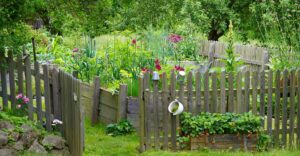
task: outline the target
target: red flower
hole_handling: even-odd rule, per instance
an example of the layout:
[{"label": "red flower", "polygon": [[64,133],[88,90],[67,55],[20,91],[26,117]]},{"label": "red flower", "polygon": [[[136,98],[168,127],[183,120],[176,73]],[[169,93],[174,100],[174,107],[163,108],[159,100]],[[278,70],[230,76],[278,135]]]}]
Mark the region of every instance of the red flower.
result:
[{"label": "red flower", "polygon": [[137,41],[136,39],[132,39],[131,43],[134,45],[136,45]]},{"label": "red flower", "polygon": [[161,70],[161,66],[158,64],[156,64],[155,67],[159,72]]},{"label": "red flower", "polygon": [[183,71],[186,70],[182,67],[178,65],[174,65],[176,66],[174,67],[176,71]]},{"label": "red flower", "polygon": [[141,68],[142,72],[144,73],[150,71],[146,68]]}]

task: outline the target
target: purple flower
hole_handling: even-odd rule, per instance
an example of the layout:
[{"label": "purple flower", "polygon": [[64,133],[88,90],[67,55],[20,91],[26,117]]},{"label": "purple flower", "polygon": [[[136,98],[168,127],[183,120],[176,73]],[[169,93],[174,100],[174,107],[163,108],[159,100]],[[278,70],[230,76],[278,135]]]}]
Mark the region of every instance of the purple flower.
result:
[{"label": "purple flower", "polygon": [[74,48],[72,52],[78,52],[79,50],[79,48]]},{"label": "purple flower", "polygon": [[23,94],[21,93],[19,93],[16,97],[16,99],[20,99],[23,98]]},{"label": "purple flower", "polygon": [[173,43],[176,43],[181,41],[182,39],[183,38],[179,35],[175,34],[171,34],[170,36],[169,34],[168,40]]},{"label": "purple flower", "polygon": [[29,97],[28,99],[25,95],[23,98],[23,101],[26,105],[29,101]]},{"label": "purple flower", "polygon": [[137,41],[138,40],[134,39],[131,41],[132,45],[136,45]]}]

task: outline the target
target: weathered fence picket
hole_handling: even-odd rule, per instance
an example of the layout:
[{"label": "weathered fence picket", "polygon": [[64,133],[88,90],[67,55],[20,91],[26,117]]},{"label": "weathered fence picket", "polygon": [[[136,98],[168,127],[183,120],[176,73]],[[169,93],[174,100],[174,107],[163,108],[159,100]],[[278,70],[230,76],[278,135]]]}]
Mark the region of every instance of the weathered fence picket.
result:
[{"label": "weathered fence picket", "polygon": [[[63,71],[56,68],[50,68],[50,65],[42,65],[42,71],[40,71],[40,65],[36,60],[34,64],[34,69],[31,69],[30,55],[24,53],[23,56],[17,56],[17,64],[14,60],[11,51],[7,59],[9,60],[8,73],[6,69],[1,69],[1,96],[5,109],[15,109],[17,103],[16,98],[16,94],[22,93],[29,98],[28,109],[28,116],[30,120],[40,121],[38,122],[44,125],[48,131],[52,131],[52,123],[55,118],[63,121],[63,125],[61,129],[62,134],[65,138],[69,147],[71,155],[77,156],[81,156],[83,153],[84,137],[82,132],[84,127],[83,122],[83,118],[80,107],[80,88],[81,82]],[[12,103],[10,107],[8,106],[8,102]],[[32,76],[34,76],[34,80],[32,83]],[[33,88],[35,89],[35,93],[33,95]],[[9,78],[7,82],[7,74]],[[35,84],[34,87],[31,85]],[[8,93],[8,88],[10,88]]]},{"label": "weathered fence picket", "polygon": [[[194,73],[190,72],[184,78],[173,71],[169,79],[167,79],[167,74],[163,72],[161,80],[158,81],[149,82],[149,73],[146,73],[140,80],[143,85],[140,89],[139,93],[140,109],[140,128],[140,134],[141,138],[140,145],[141,149],[147,150],[151,148],[160,149],[167,149],[178,150],[179,146],[176,140],[180,132],[180,125],[178,122],[178,116],[168,112],[168,105],[173,101],[177,99],[184,105],[184,111],[190,112],[194,114],[202,112],[235,112],[242,113],[251,111],[255,114],[262,116],[262,126],[267,134],[271,135],[275,146],[290,147],[300,143],[300,132],[299,128],[300,124],[300,91],[299,87],[300,81],[300,70],[282,71],[261,71],[231,72],[211,73],[207,72],[202,74],[199,71]],[[169,88],[167,88],[168,84],[168,80],[170,81]],[[160,81],[162,85],[158,85]]]}]

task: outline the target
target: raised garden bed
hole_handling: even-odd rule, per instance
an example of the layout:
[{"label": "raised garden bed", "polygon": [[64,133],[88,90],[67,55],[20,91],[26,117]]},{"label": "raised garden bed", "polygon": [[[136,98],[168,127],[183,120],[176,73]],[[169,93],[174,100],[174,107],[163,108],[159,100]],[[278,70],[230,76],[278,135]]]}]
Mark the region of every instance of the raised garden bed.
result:
[{"label": "raised garden bed", "polygon": [[198,115],[193,115],[189,113],[184,112],[180,117],[180,124],[181,128],[180,137],[177,139],[180,144],[181,148],[191,150],[196,150],[206,148],[220,150],[233,150],[256,151],[260,151],[266,149],[270,139],[268,135],[263,134],[263,130],[261,126],[261,117],[255,115],[250,112],[242,114],[230,113],[201,113]]},{"label": "raised garden bed", "polygon": [[255,151],[258,141],[258,136],[256,135],[252,135],[249,137],[246,135],[226,134],[219,134],[217,135],[204,135],[197,137],[191,137],[190,140],[190,150],[196,150],[200,149],[204,147],[211,149],[224,150],[240,150],[251,151]]}]

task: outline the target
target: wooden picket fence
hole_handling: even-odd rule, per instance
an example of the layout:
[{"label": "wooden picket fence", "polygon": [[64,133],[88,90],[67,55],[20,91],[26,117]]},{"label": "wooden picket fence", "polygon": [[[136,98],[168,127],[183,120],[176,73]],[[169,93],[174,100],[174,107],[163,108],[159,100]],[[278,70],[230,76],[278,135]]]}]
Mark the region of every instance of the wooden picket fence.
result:
[{"label": "wooden picket fence", "polygon": [[293,147],[300,144],[300,87],[298,87],[300,83],[300,70],[269,71],[251,72],[249,71],[233,73],[209,73],[191,72],[186,76],[184,81],[177,80],[176,75],[173,71],[169,77],[164,72],[160,80],[150,80],[149,72],[139,79],[139,94],[140,116],[140,150],[143,151],[153,148],[158,149],[170,149],[177,150],[179,147],[176,139],[178,135],[180,127],[178,121],[178,116],[172,116],[168,111],[168,107],[169,103],[177,99],[184,104],[184,110],[196,114],[200,112],[221,112],[219,113],[232,112],[241,113],[251,111],[255,114],[262,116],[264,119],[262,125],[268,134],[272,136],[274,147]]},{"label": "wooden picket fence", "polygon": [[[261,47],[252,46],[248,45],[235,44],[234,47],[234,53],[241,61],[247,65],[248,70],[252,71],[257,70],[264,69],[266,65],[269,61],[269,54],[268,49]],[[200,45],[199,54],[203,56],[207,56],[210,63],[212,60],[214,68],[215,67],[225,66],[224,61],[219,61],[226,58],[226,52],[227,44],[223,42],[204,40],[200,42]]]},{"label": "wooden picket fence", "polygon": [[83,136],[84,129],[82,112],[81,108],[80,91],[80,86],[81,82],[72,76],[57,68],[49,65],[41,65],[35,61],[32,67],[30,55],[18,56],[15,62],[11,51],[7,59],[9,64],[7,69],[1,69],[1,89],[0,96],[2,99],[2,108],[7,109],[16,109],[17,102],[16,99],[16,95],[20,93],[24,94],[30,99],[28,105],[28,116],[30,120],[37,121],[44,125],[48,131],[52,131],[52,123],[55,118],[63,122],[61,129],[62,136],[66,139],[71,155],[82,155],[84,142],[84,134]]}]

